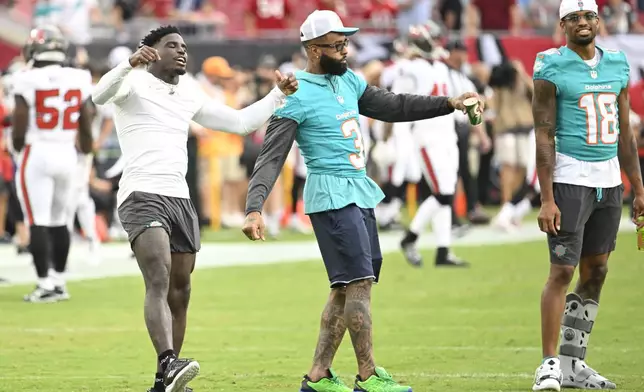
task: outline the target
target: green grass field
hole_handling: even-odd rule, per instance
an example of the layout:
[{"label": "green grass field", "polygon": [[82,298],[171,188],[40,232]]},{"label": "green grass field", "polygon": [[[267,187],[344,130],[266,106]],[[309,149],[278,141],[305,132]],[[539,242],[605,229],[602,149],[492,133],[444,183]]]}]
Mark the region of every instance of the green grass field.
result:
[{"label": "green grass field", "polygon": [[[387,254],[381,284],[375,288],[373,310],[376,361],[417,391],[531,391],[532,374],[540,361],[539,296],[549,266],[543,242],[488,247],[456,248],[459,255],[474,263],[470,270],[439,270],[429,267],[419,270],[409,268],[399,254]],[[197,391],[297,391],[301,377],[309,368],[318,331],[319,315],[327,294],[327,283],[321,261],[304,261],[300,263],[198,270],[195,274],[187,337],[183,355],[199,359],[203,371],[191,386]],[[142,320],[143,284],[139,277],[76,282],[70,284],[71,302],[47,305],[26,304],[16,300],[30,288],[25,286],[0,288],[0,391],[14,392],[25,391],[145,391],[151,384],[156,359]],[[644,391],[644,313],[641,299],[644,262],[635,247],[635,236],[630,233],[620,235],[601,303],[599,317],[590,342],[588,363],[616,382],[620,391]],[[336,358],[335,369],[346,382],[351,382],[357,370],[348,334]]]}]

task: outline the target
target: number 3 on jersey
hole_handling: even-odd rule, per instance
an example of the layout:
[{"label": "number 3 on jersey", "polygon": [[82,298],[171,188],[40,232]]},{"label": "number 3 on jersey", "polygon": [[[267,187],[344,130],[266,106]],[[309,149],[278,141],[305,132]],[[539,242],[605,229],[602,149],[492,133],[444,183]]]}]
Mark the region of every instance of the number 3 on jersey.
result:
[{"label": "number 3 on jersey", "polygon": [[586,112],[587,134],[587,143],[591,145],[602,144],[612,144],[616,143],[618,139],[619,129],[618,112],[616,103],[617,95],[610,93],[597,94],[589,93],[582,96],[579,101],[579,107]]},{"label": "number 3 on jersey", "polygon": [[360,170],[365,168],[365,157],[364,146],[359,124],[355,119],[350,119],[341,124],[341,128],[344,138],[354,137],[354,143],[357,153],[353,153],[349,155],[349,159],[351,163],[356,169]]},{"label": "number 3 on jersey", "polygon": [[[40,90],[35,92],[36,125],[41,130],[54,130],[60,127],[63,130],[78,130],[78,121],[82,97],[81,91],[77,89],[73,89],[66,92],[62,97],[63,104],[59,106],[52,103],[61,100],[61,95],[60,90],[56,89],[50,90]],[[60,120],[60,113],[62,109],[63,115],[62,124]]]}]

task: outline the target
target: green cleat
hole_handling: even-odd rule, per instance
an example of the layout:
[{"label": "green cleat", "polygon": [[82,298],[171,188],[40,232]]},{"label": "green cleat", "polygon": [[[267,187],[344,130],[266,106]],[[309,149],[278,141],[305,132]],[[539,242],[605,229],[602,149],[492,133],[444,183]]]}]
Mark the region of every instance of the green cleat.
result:
[{"label": "green cleat", "polygon": [[412,392],[412,388],[409,386],[403,386],[399,384],[388,374],[384,368],[376,366],[375,371],[376,374],[371,376],[365,381],[361,381],[357,375],[356,379],[354,392]]},{"label": "green cleat", "polygon": [[309,375],[305,375],[301,387],[300,392],[353,392],[353,390],[346,385],[340,380],[335,372],[331,369],[328,369],[329,377],[322,378],[317,382],[312,382],[308,376]]}]

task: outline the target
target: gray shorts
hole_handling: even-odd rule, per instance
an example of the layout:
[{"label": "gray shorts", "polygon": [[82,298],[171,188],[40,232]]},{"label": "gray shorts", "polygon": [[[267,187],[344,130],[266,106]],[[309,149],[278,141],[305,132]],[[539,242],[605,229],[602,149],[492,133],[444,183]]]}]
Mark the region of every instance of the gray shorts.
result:
[{"label": "gray shorts", "polygon": [[124,229],[127,233],[129,242],[132,246],[138,236],[149,228],[160,227],[164,228],[170,238],[171,253],[197,253],[200,248],[200,233],[197,215],[191,199],[172,197],[150,193],[135,191],[130,194],[118,209],[119,218]]},{"label": "gray shorts", "polygon": [[622,214],[623,185],[612,188],[593,188],[568,184],[555,183],[553,189],[555,201],[561,213],[560,232],[555,236],[548,234],[548,241],[551,262],[555,264],[577,266],[581,257],[609,253],[614,250]]}]

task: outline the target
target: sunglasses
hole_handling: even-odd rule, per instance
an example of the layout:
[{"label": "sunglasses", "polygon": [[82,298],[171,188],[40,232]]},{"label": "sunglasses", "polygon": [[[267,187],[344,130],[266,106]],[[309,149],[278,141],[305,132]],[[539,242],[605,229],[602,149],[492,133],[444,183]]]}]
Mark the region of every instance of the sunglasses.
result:
[{"label": "sunglasses", "polygon": [[597,19],[598,19],[598,15],[596,13],[592,12],[588,12],[582,15],[576,14],[569,15],[561,19],[567,22],[577,23],[581,20],[582,16],[586,21],[593,21]]},{"label": "sunglasses", "polygon": [[341,42],[337,42],[333,44],[313,44],[313,46],[328,48],[332,48],[336,50],[338,52],[340,52],[349,46],[349,39],[345,39],[345,40]]}]

